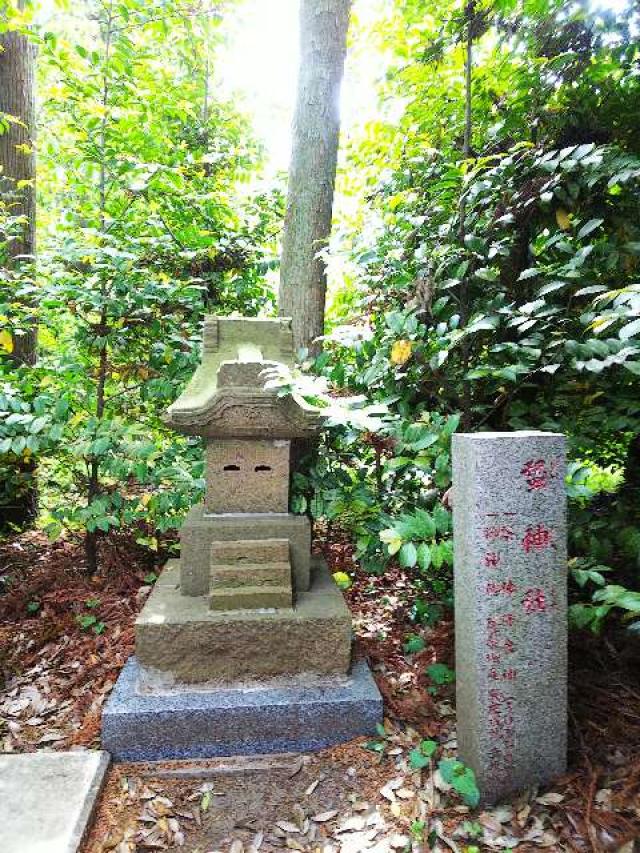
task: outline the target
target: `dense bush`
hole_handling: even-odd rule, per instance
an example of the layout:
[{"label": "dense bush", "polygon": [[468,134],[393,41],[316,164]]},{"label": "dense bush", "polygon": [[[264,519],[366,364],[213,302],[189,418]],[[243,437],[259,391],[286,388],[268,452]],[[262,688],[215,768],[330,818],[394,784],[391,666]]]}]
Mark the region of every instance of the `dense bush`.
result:
[{"label": "dense bush", "polygon": [[[209,64],[219,44],[222,6],[186,8],[122,0],[95,4],[80,21],[59,17],[57,32],[39,33],[44,133],[39,147],[40,239],[37,276],[13,272],[0,281],[0,313],[3,319],[0,354],[0,514],[30,483],[34,469],[23,463],[37,458],[43,524],[54,535],[64,527],[87,531],[87,568],[96,570],[97,538],[114,527],[137,525],[142,539],[155,547],[155,533],[173,526],[202,489],[202,464],[198,443],[166,433],[159,417],[195,368],[204,311],[255,313],[274,304],[274,297],[264,275],[273,261],[282,208],[280,192],[248,194],[247,185],[259,172],[262,155],[245,119],[233,106],[211,95]],[[24,324],[25,305],[35,304],[40,331],[37,367],[16,366],[10,351]],[[15,225],[6,209],[0,225],[0,253]]]},{"label": "dense bush", "polygon": [[[328,510],[355,531],[365,565],[379,567],[394,554],[431,585],[451,560],[446,509],[441,502],[450,478],[448,438],[459,421],[466,430],[536,428],[566,432],[571,462],[568,490],[572,501],[571,547],[576,623],[597,627],[612,608],[621,608],[631,619],[640,612],[640,521],[637,489],[619,485],[634,474],[634,463],[626,460],[640,425],[640,142],[625,105],[639,103],[637,10],[624,19],[557,3],[444,5],[436,13],[428,3],[398,3],[376,35],[395,57],[380,90],[394,117],[370,126],[352,151],[350,165],[364,175],[360,216],[355,229],[345,224],[343,248],[350,251],[354,277],[334,300],[337,325],[316,368],[338,389],[347,389],[389,410],[375,435],[338,427],[331,446],[341,465],[328,491],[325,453],[317,482]],[[472,42],[470,86],[464,87],[468,39]],[[358,514],[342,502],[356,491]],[[595,589],[594,606],[584,604]]]}]

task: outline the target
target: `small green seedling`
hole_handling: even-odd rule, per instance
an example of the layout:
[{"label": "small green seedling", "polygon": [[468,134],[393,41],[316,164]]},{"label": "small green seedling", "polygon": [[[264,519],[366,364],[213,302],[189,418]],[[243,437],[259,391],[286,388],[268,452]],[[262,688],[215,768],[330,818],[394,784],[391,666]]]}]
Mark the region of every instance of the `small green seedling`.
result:
[{"label": "small green seedling", "polygon": [[409,758],[409,764],[412,769],[421,769],[430,765],[432,758],[438,747],[438,742],[431,740],[423,740],[418,747],[410,751]]},{"label": "small green seedling", "polygon": [[484,830],[482,825],[477,821],[464,821],[461,827],[461,831],[467,836],[474,839],[480,839],[483,835]]},{"label": "small green seedling", "polygon": [[412,620],[427,627],[432,628],[443,618],[444,612],[443,608],[440,604],[428,602],[422,599],[417,599],[414,605],[412,613]]},{"label": "small green seedling", "polygon": [[106,628],[106,624],[98,619],[95,615],[91,614],[76,615],[76,619],[82,631],[92,629],[95,634],[98,635],[102,634]]},{"label": "small green seedling", "polygon": [[371,740],[365,744],[365,748],[371,751],[377,752],[383,754],[386,747],[386,741],[388,737],[388,734],[385,728],[382,724],[378,723],[376,726],[377,733],[383,740]]},{"label": "small green seedling", "polygon": [[426,822],[422,820],[414,820],[410,826],[410,833],[419,843],[423,840],[426,827]]},{"label": "small green seedling", "polygon": [[439,762],[438,768],[443,780],[448,784],[452,786],[461,797],[464,803],[474,808],[479,804],[480,795],[473,770],[461,762],[455,759],[444,759]]},{"label": "small green seedling", "polygon": [[432,695],[436,694],[439,687],[455,682],[455,673],[445,664],[435,662],[426,668],[426,674],[433,684],[428,688],[428,692]]},{"label": "small green seedling", "polygon": [[415,634],[411,634],[407,636],[403,647],[405,654],[414,654],[423,650],[426,646],[425,640],[421,637]]}]

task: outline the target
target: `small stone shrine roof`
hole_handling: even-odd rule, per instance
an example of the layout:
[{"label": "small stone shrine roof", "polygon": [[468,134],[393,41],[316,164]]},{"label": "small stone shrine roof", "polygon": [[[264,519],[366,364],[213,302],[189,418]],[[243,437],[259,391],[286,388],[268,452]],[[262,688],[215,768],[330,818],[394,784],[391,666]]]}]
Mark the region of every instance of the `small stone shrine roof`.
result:
[{"label": "small stone shrine roof", "polygon": [[282,439],[309,438],[321,428],[320,412],[300,398],[290,395],[279,397],[276,390],[264,388],[265,372],[283,365],[290,367],[294,364],[293,338],[290,318],[266,319],[219,317],[210,314],[205,320],[201,363],[182,394],[168,409],[164,417],[165,423],[182,433],[210,438],[265,438]]}]

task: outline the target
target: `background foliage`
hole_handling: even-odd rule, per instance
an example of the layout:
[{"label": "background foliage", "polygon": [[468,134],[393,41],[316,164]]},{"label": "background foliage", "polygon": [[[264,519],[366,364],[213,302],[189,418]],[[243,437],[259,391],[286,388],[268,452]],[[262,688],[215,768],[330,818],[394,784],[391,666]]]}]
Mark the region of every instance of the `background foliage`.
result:
[{"label": "background foliage", "polygon": [[[0,292],[5,357],[0,367],[0,463],[6,504],[26,484],[15,463],[22,457],[38,456],[41,502],[46,528],[54,535],[64,526],[87,531],[89,569],[96,569],[96,539],[113,527],[140,525],[140,537],[156,548],[156,534],[176,524],[180,514],[202,491],[200,451],[196,444],[166,434],[158,417],[194,369],[203,311],[256,313],[274,302],[263,275],[273,259],[282,206],[280,193],[251,194],[249,183],[261,167],[261,152],[245,117],[212,93],[212,68],[226,4],[193,5],[103,0],[82,5],[58,32],[35,32],[40,51],[41,125],[38,166],[41,233],[37,279],[5,280]],[[34,297],[39,305],[40,351],[37,368],[17,368],[10,360],[11,334],[19,334],[25,297]],[[5,242],[11,237],[9,216],[0,235]]]},{"label": "background foliage", "polygon": [[[538,428],[566,432],[570,451],[572,615],[576,624],[597,629],[611,613],[633,628],[640,610],[640,438],[640,255],[639,14],[636,5],[615,16],[599,5],[555,0],[478,0],[470,3],[385,0],[371,29],[356,26],[351,40],[375,45],[387,72],[379,84],[380,113],[350,144],[338,190],[350,196],[350,216],[338,221],[333,250],[349,273],[334,283],[331,329],[313,368],[317,380],[278,379],[331,410],[322,451],[296,476],[293,509],[350,532],[362,567],[376,573],[398,559],[422,591],[414,618],[431,623],[451,601],[450,437],[455,430]],[[30,474],[15,462],[37,457],[42,521],[53,535],[64,528],[88,531],[88,567],[99,536],[118,526],[134,527],[151,548],[200,492],[202,471],[198,446],[165,432],[158,416],[194,368],[203,311],[269,312],[274,300],[264,276],[274,261],[282,211],[280,192],[255,193],[262,155],[245,116],[216,96],[210,83],[230,3],[191,5],[101,0],[79,6],[74,19],[52,32],[38,31],[42,129],[39,150],[40,244],[37,275],[0,279],[0,455],[1,504],[9,505]],[[36,368],[17,368],[9,356],[11,333],[19,333],[25,298],[39,303],[40,353]],[[12,212],[0,206],[0,249],[12,235]]]},{"label": "background foliage", "polygon": [[[640,507],[637,470],[640,399],[639,171],[640,137],[632,113],[640,99],[638,7],[616,16],[594,6],[553,2],[450,3],[439,6],[417,0],[388,5],[388,14],[369,34],[391,58],[380,92],[383,113],[351,147],[344,184],[353,187],[355,172],[360,179],[358,217],[343,224],[341,251],[348,255],[350,275],[336,293],[328,349],[315,366],[333,385],[387,407],[388,413],[376,435],[364,434],[369,456],[362,454],[362,435],[340,428],[333,445],[347,485],[360,499],[344,510],[324,486],[330,512],[353,529],[366,562],[379,569],[393,555],[415,571],[420,582],[448,601],[451,559],[446,510],[441,500],[450,483],[449,436],[459,423],[467,430],[535,428],[566,432],[570,450],[571,544],[575,623],[597,628],[612,609],[630,623],[640,612]],[[469,37],[472,42],[470,88],[467,92],[464,64]],[[469,152],[464,147],[467,93],[469,98]]]}]

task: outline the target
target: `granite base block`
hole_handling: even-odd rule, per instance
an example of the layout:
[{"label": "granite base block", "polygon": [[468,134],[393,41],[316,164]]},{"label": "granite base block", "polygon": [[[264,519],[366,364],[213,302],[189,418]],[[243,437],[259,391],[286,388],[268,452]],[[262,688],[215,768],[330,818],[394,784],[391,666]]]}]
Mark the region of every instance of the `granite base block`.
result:
[{"label": "granite base block", "polygon": [[102,716],[102,744],[112,755],[113,761],[138,761],[205,758],[236,755],[312,751],[344,742],[356,737],[375,733],[376,725],[382,721],[382,698],[365,662],[356,662],[349,677],[328,685],[314,686],[238,688],[147,694],[138,692],[139,663],[132,656],[123,670]]}]

